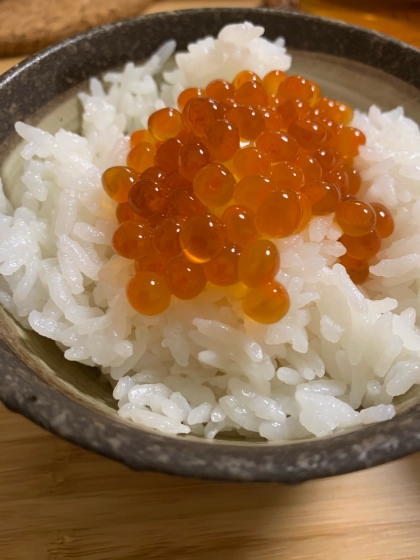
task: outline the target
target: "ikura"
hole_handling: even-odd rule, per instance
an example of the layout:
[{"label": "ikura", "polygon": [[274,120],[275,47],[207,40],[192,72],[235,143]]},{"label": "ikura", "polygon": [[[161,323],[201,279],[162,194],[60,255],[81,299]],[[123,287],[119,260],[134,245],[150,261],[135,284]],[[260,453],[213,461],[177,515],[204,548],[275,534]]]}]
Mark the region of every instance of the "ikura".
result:
[{"label": "ikura", "polygon": [[172,297],[184,300],[193,299],[206,289],[206,284],[228,288],[227,295],[241,299],[243,314],[260,323],[269,324],[280,320],[288,313],[290,302],[286,289],[275,279],[280,267],[280,254],[273,240],[304,232],[313,217],[331,214],[343,233],[339,240],[347,251],[338,260],[355,284],[361,284],[369,278],[369,262],[380,250],[382,238],[388,238],[395,231],[392,213],[383,205],[375,202],[369,204],[356,198],[363,180],[351,162],[367,139],[361,131],[349,125],[353,114],[351,108],[340,102],[324,97],[316,84],[300,76],[288,76],[278,69],[270,72],[262,78],[246,69],[231,81],[216,79],[203,88],[188,88],[178,96],[178,108],[159,109],[149,117],[148,130],[137,130],[131,136],[127,165],[111,167],[104,172],[101,183],[115,208],[118,225],[112,239],[112,247],[117,254],[134,262],[134,275],[127,285],[127,298],[134,309],[145,315],[158,315],[168,308]]}]

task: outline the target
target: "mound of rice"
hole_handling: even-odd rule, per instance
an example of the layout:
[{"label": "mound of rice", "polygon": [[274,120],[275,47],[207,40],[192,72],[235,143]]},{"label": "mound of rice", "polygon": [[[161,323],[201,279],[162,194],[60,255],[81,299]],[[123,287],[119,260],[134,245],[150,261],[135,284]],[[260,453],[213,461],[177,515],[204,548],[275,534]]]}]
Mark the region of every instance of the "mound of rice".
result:
[{"label": "mound of rice", "polygon": [[392,418],[395,412],[392,400],[420,382],[420,333],[415,323],[420,306],[420,133],[417,125],[405,117],[401,108],[384,114],[374,105],[367,114],[356,113],[353,124],[364,132],[368,140],[355,162],[363,177],[361,196],[367,201],[380,201],[392,210],[396,225],[394,235],[386,240],[364,288],[356,287],[336,259],[346,251],[339,242],[341,232],[331,216],[314,217],[306,231],[288,238],[273,240],[282,253],[282,266],[277,278],[289,289],[291,309],[281,322],[266,327],[244,317],[235,289],[209,288],[193,301],[175,300],[161,316],[145,317],[135,312],[126,301],[125,286],[132,273],[132,262],[114,254],[109,244],[116,226],[115,205],[103,192],[100,175],[108,166],[124,164],[129,145],[127,133],[146,126],[149,114],[167,104],[173,104],[184,87],[203,86],[216,77],[231,80],[238,71],[249,68],[262,76],[274,68],[288,70],[292,61],[280,39],[272,43],[262,38],[263,29],[248,23],[224,27],[216,40],[210,37],[189,46],[188,52],[175,55],[176,68],[160,75],[176,45],[169,41],[143,67],[128,63],[122,72],[108,73],[102,81],[92,78],[89,93],[79,94],[83,109],[83,137],[61,129],[55,136],[19,122],[15,129],[27,143],[21,152],[25,170],[13,193],[14,208],[0,191],[0,302],[22,325],[56,341],[67,359],[100,367],[113,385],[121,417],[170,434],[194,434],[213,439],[220,432],[234,431],[244,437],[261,437],[275,441],[327,435],[339,430]]}]

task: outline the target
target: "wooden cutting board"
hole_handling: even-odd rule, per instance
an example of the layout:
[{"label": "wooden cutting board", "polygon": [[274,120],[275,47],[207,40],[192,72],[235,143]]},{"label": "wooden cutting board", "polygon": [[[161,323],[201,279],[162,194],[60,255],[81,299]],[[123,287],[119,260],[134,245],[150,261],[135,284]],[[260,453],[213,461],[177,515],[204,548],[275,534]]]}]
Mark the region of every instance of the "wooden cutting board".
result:
[{"label": "wooden cutting board", "polygon": [[[121,465],[83,450],[50,434],[0,405],[0,560],[344,560],[420,560],[420,454],[371,470],[296,486],[219,483],[176,478],[165,475],[133,472]],[[322,0],[300,0],[307,10],[369,26],[398,36],[404,30],[407,40],[420,45],[420,33],[414,24],[418,12],[396,18],[360,11]],[[257,5],[255,0],[168,0],[148,5],[147,11],[217,5]],[[14,64],[17,59],[0,61],[0,73]],[[0,7],[13,0],[0,0]],[[14,0],[13,5],[18,5],[22,0]]]},{"label": "wooden cutting board", "polygon": [[140,14],[153,0],[0,0],[0,57],[24,55],[35,52],[48,45],[67,37],[86,30],[92,27]]}]

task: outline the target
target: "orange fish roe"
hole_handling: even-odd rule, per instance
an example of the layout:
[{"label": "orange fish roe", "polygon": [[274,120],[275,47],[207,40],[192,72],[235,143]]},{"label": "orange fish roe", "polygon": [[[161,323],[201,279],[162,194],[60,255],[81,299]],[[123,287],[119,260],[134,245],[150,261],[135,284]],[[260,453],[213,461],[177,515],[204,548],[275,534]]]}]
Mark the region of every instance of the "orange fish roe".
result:
[{"label": "orange fish roe", "polygon": [[381,245],[381,239],[378,231],[375,229],[364,236],[353,237],[348,235],[344,235],[340,238],[340,242],[344,245],[347,251],[347,255],[354,258],[354,259],[366,261],[375,256],[379,252]]},{"label": "orange fish roe", "polygon": [[285,101],[289,99],[298,99],[308,103],[311,105],[315,104],[318,100],[320,96],[320,90],[318,86],[312,82],[300,76],[290,76],[281,82],[278,88],[278,95]]},{"label": "orange fish roe", "polygon": [[345,200],[335,205],[335,215],[337,222],[343,231],[343,233],[353,237],[357,237],[365,235],[372,231],[376,224],[376,215],[374,209],[367,203],[357,200]]},{"label": "orange fish roe", "polygon": [[134,184],[140,180],[140,175],[135,171],[127,167],[117,166],[106,169],[102,176],[102,185],[105,191],[110,198],[119,203],[127,202],[130,191]]},{"label": "orange fish roe", "polygon": [[345,254],[339,258],[339,263],[344,266],[352,281],[356,284],[361,284],[367,280],[369,275],[369,266],[367,262],[355,259]]},{"label": "orange fish roe", "polygon": [[224,80],[217,79],[213,81],[207,86],[206,91],[206,96],[222,103],[229,99],[233,99],[236,92],[236,88],[231,83]]},{"label": "orange fish roe", "polygon": [[215,100],[203,97],[198,97],[190,101],[188,109],[187,118],[189,126],[194,134],[198,136],[203,136],[206,127],[216,121],[224,118],[225,110],[219,102]]},{"label": "orange fish roe", "polygon": [[317,181],[316,183],[310,184],[303,187],[301,191],[306,197],[310,203],[313,215],[321,215],[330,213],[334,211],[336,205],[340,199],[340,192],[338,187],[333,183],[325,181]]},{"label": "orange fish roe", "polygon": [[135,272],[147,271],[154,272],[164,277],[166,271],[166,267],[167,261],[166,259],[156,254],[149,254],[139,260],[135,260]]},{"label": "orange fish roe", "polygon": [[178,110],[170,108],[163,108],[153,113],[148,120],[148,128],[153,137],[160,141],[164,141],[177,136],[182,130],[183,126],[181,114]]},{"label": "orange fish roe", "polygon": [[240,280],[249,287],[256,287],[265,284],[273,279],[277,273],[280,267],[280,257],[276,247],[272,241],[260,239],[249,244],[243,248],[239,259],[238,270],[238,275]]},{"label": "orange fish roe", "polygon": [[237,126],[241,140],[246,141],[253,141],[265,130],[265,122],[264,117],[259,110],[248,106],[240,106],[232,108],[227,114],[226,119],[233,123]]},{"label": "orange fish roe", "polygon": [[340,171],[345,174],[348,180],[348,194],[356,195],[360,189],[361,183],[361,178],[359,172],[350,165],[348,164],[344,164],[340,167]]},{"label": "orange fish roe", "polygon": [[238,90],[235,94],[234,98],[235,102],[241,105],[247,105],[251,106],[255,108],[263,107],[267,106],[268,100],[268,96],[266,92],[261,84],[255,81],[248,81],[243,84]]},{"label": "orange fish roe", "polygon": [[209,281],[218,286],[229,286],[235,284],[239,281],[238,272],[238,266],[241,250],[239,246],[233,243],[227,243],[220,253],[210,261],[203,264],[204,273]]},{"label": "orange fish roe", "polygon": [[300,168],[287,163],[288,162],[280,162],[272,166],[270,179],[276,183],[279,189],[286,189],[298,191],[300,190],[304,183],[304,176],[303,172]]},{"label": "orange fish roe", "polygon": [[337,135],[334,137],[333,141],[334,145],[340,153],[343,158],[350,159],[354,158],[358,153],[359,147],[366,143],[366,138],[364,134],[359,130],[355,128],[349,127],[343,127],[337,131]]},{"label": "orange fish roe", "polygon": [[277,187],[275,183],[270,179],[261,175],[248,175],[240,180],[236,185],[234,189],[233,196],[234,201],[238,204],[255,211],[270,193],[275,191]]},{"label": "orange fish roe", "polygon": [[253,72],[246,70],[244,70],[236,75],[233,81],[233,85],[237,90],[244,84],[249,81],[253,81],[257,82],[261,84],[262,82],[259,76]]},{"label": "orange fish roe", "polygon": [[162,212],[166,208],[167,202],[167,191],[164,183],[150,179],[143,179],[134,185],[129,196],[129,203],[134,212],[135,212],[141,216],[148,217],[158,212]]},{"label": "orange fish roe", "polygon": [[309,114],[311,109],[309,104],[299,99],[288,99],[279,106],[277,110],[280,115],[281,115],[284,127],[285,127],[286,131],[294,121],[298,119],[302,119],[307,118]]},{"label": "orange fish roe", "polygon": [[265,130],[277,131],[283,129],[283,121],[282,117],[279,112],[274,109],[270,108],[260,109],[260,110],[265,122]]},{"label": "orange fish roe", "polygon": [[242,247],[258,239],[259,237],[254,221],[255,217],[253,212],[246,208],[239,206],[229,206],[223,213],[220,220],[226,225],[226,235],[228,240],[237,244]]},{"label": "orange fish roe", "polygon": [[286,289],[279,282],[273,281],[259,287],[249,289],[245,295],[242,302],[242,309],[246,315],[255,321],[264,324],[272,324],[282,319],[288,313],[290,306],[290,300]]},{"label": "orange fish roe", "polygon": [[181,149],[179,156],[179,171],[187,180],[192,182],[197,172],[204,167],[213,161],[213,157],[208,148],[203,143],[195,142],[191,142],[184,145]]},{"label": "orange fish roe", "polygon": [[299,118],[292,123],[289,128],[289,132],[295,139],[302,150],[309,152],[314,152],[321,148],[327,141],[329,133],[325,126],[322,123],[310,120],[301,119]]},{"label": "orange fish roe", "polygon": [[375,202],[368,204],[357,198],[362,178],[351,162],[366,141],[362,132],[349,126],[353,113],[347,105],[322,96],[319,87],[309,80],[274,70],[261,79],[254,73],[246,70],[237,75],[233,81],[215,80],[204,89],[188,88],[178,98],[179,110],[168,108],[157,111],[150,116],[147,130],[138,130],[131,135],[127,166],[111,167],[104,172],[102,180],[104,190],[116,204],[116,217],[120,225],[113,235],[112,246],[116,253],[134,262],[134,275],[127,285],[127,298],[134,309],[145,315],[158,315],[168,308],[172,297],[186,300],[194,298],[205,289],[207,281],[216,286],[230,286],[229,294],[242,300],[242,309],[249,318],[264,324],[276,322],[287,314],[290,304],[287,290],[275,279],[280,267],[280,253],[270,238],[281,238],[302,232],[314,217],[332,213],[343,233],[340,240],[347,252],[338,259],[354,283],[361,284],[369,278],[369,261],[380,251],[381,239],[393,234],[394,223],[391,213],[384,205]]},{"label": "orange fish roe", "polygon": [[205,166],[197,172],[194,178],[193,186],[194,192],[197,197],[201,202],[209,207],[222,207],[229,203],[232,198],[233,192],[235,185],[235,179],[229,170],[221,164],[215,163]]},{"label": "orange fish roe", "polygon": [[189,101],[197,97],[202,97],[200,96],[204,95],[204,91],[200,88],[186,88],[179,96],[177,102],[180,111],[183,111],[184,108],[188,101]]},{"label": "orange fish roe", "polygon": [[179,139],[175,138],[171,138],[163,142],[157,149],[156,154],[154,159],[155,165],[162,168],[166,170],[167,173],[178,170],[179,155],[182,147],[182,143]]},{"label": "orange fish roe", "polygon": [[317,102],[315,106],[315,114],[320,117],[334,122],[338,124],[347,125],[350,123],[353,117],[353,111],[350,107],[343,103],[338,102],[326,97],[324,97]]},{"label": "orange fish roe", "polygon": [[271,167],[270,162],[267,156],[259,150],[253,147],[246,147],[236,153],[233,159],[233,166],[234,172],[238,179],[241,179],[246,176],[251,175],[262,175],[266,176],[270,174],[270,169]]},{"label": "orange fish roe", "polygon": [[234,123],[227,120],[219,120],[211,124],[205,128],[204,135],[207,145],[218,162],[225,162],[233,158],[233,157],[240,147],[240,138],[238,128]]},{"label": "orange fish roe", "polygon": [[129,153],[127,157],[127,165],[131,168],[137,172],[141,174],[150,167],[154,166],[154,158],[156,151],[155,147],[151,143],[143,142],[136,145]]},{"label": "orange fish roe", "polygon": [[182,228],[180,234],[180,243],[184,254],[191,262],[200,263],[208,262],[222,250],[226,241],[226,233],[224,224],[218,218],[211,214],[198,214],[188,220]]},{"label": "orange fish roe", "polygon": [[267,156],[272,163],[294,159],[293,158],[297,155],[298,147],[296,140],[288,134],[274,131],[265,131],[256,139],[256,147]]},{"label": "orange fish roe", "polygon": [[296,158],[291,161],[291,163],[301,169],[303,173],[305,183],[310,184],[315,182],[322,178],[322,169],[319,163],[315,158],[308,154],[304,152],[300,151],[296,157]]},{"label": "orange fish roe", "polygon": [[180,299],[187,300],[192,299],[198,295],[204,290],[207,281],[202,265],[188,261],[183,255],[168,260],[165,277],[167,285],[171,293]]},{"label": "orange fish roe", "polygon": [[146,169],[141,175],[141,179],[151,179],[157,181],[165,181],[167,175],[167,171],[164,169],[160,167],[156,166]]},{"label": "orange fish roe", "polygon": [[151,245],[151,230],[146,225],[131,221],[125,221],[119,225],[112,238],[112,246],[116,253],[128,259],[139,259],[145,256],[150,251]]},{"label": "orange fish roe", "polygon": [[165,182],[165,186],[168,190],[170,192],[176,189],[182,189],[191,192],[193,191],[193,187],[192,183],[185,178],[178,170],[175,170],[166,177],[164,181]]},{"label": "orange fish roe", "polygon": [[324,176],[340,166],[342,165],[342,160],[339,153],[334,149],[329,147],[325,147],[318,150],[314,155],[315,158],[321,166],[322,170]]},{"label": "orange fish roe", "polygon": [[390,212],[383,204],[374,202],[370,205],[373,209],[375,213],[376,217],[376,229],[381,237],[382,238],[386,238],[392,235],[395,226],[393,218]]},{"label": "orange fish roe", "polygon": [[295,232],[300,223],[302,215],[302,207],[298,195],[294,191],[286,190],[282,190],[268,195],[258,208],[255,219],[256,227],[261,234],[270,237],[287,237]]},{"label": "orange fish roe", "polygon": [[164,277],[152,271],[140,271],[128,283],[126,292],[128,301],[133,308],[140,313],[151,316],[159,314],[166,310],[170,304],[171,294],[168,288]]},{"label": "orange fish roe", "polygon": [[262,83],[265,90],[269,95],[276,95],[280,84],[288,77],[283,71],[277,70],[273,70],[266,75],[263,79]]},{"label": "orange fish roe", "polygon": [[206,208],[193,194],[182,189],[176,189],[168,196],[168,210],[171,215],[178,218],[189,218],[194,216],[197,214],[205,212]]},{"label": "orange fish roe", "polygon": [[153,144],[157,141],[155,139],[149,131],[150,130],[137,130],[131,134],[130,141],[130,147],[132,148],[141,143],[149,143]]},{"label": "orange fish roe", "polygon": [[159,257],[167,259],[177,256],[181,253],[181,248],[179,239],[179,235],[183,224],[181,220],[174,218],[170,218],[164,219],[156,226],[153,236],[152,243],[152,247]]},{"label": "orange fish roe", "polygon": [[128,202],[124,202],[117,205],[116,213],[116,217],[119,223],[127,221],[135,221],[141,223],[147,223],[146,218],[140,216],[134,212]]}]

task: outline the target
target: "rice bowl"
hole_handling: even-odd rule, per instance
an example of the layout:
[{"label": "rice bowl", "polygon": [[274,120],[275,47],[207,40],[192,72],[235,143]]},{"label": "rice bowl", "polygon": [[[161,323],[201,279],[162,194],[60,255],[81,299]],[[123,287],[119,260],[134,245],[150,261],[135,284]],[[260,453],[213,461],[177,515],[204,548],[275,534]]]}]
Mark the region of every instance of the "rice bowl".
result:
[{"label": "rice bowl", "polygon": [[[404,368],[411,368],[405,363],[414,359],[414,371],[417,352],[413,314],[406,309],[415,308],[416,294],[407,290],[409,285],[399,286],[410,281],[409,275],[402,282],[390,281],[386,286],[382,281],[378,282],[371,276],[372,291],[366,293],[378,301],[374,304],[367,304],[367,298],[361,296],[346,282],[345,275],[334,262],[338,258],[337,229],[330,218],[317,219],[307,232],[308,238],[281,240],[282,254],[287,254],[281,267],[285,274],[291,273],[292,278],[300,278],[301,286],[297,285],[295,293],[288,283],[295,316],[275,331],[271,326],[271,339],[256,325],[247,325],[245,330],[240,326],[243,322],[243,317],[233,315],[234,306],[226,305],[220,316],[221,293],[216,290],[207,290],[198,302],[173,302],[173,318],[164,327],[158,326],[157,331],[172,325],[172,321],[181,331],[181,335],[161,337],[156,336],[156,322],[146,320],[139,325],[138,318],[127,309],[122,309],[121,301],[116,300],[114,312],[109,302],[127,281],[127,273],[121,263],[115,263],[116,259],[109,255],[109,241],[112,230],[112,221],[112,212],[106,213],[108,203],[103,198],[97,206],[102,208],[99,214],[84,215],[82,220],[78,215],[69,228],[62,216],[52,219],[51,228],[63,227],[59,244],[48,253],[43,247],[42,261],[53,258],[59,249],[62,253],[61,262],[69,261],[68,255],[77,250],[85,259],[82,284],[77,285],[77,274],[71,271],[74,291],[71,295],[77,303],[77,307],[57,310],[51,301],[46,307],[45,293],[39,287],[39,296],[32,291],[30,296],[36,300],[28,314],[30,325],[40,333],[57,340],[70,359],[83,361],[89,365],[99,364],[107,376],[114,380],[115,396],[120,402],[120,412],[130,419],[171,433],[186,433],[186,427],[194,434],[214,438],[216,427],[229,432],[235,431],[245,437],[261,436],[274,441],[311,437],[315,435],[327,435],[341,429],[392,417],[394,413],[391,396],[381,387],[378,394],[376,382],[381,384],[391,368],[398,362],[404,362]],[[53,180],[49,174],[47,181],[56,182],[51,190],[55,191],[58,181],[62,181],[61,192],[70,191],[79,180],[80,189],[84,189],[86,200],[88,189],[96,182],[96,192],[88,203],[90,213],[96,197],[103,197],[103,193],[98,189],[98,175],[106,166],[121,163],[128,152],[124,142],[124,133],[144,126],[140,119],[148,114],[134,116],[128,107],[124,109],[127,121],[132,120],[131,127],[125,123],[118,124],[118,118],[122,120],[115,108],[120,100],[112,102],[110,112],[114,112],[113,118],[109,118],[110,129],[104,128],[103,124],[106,120],[107,99],[100,89],[99,82],[94,82],[92,96],[83,95],[85,106],[84,135],[87,141],[68,133],[58,133],[54,139],[44,134],[45,144],[39,131],[20,125],[20,131],[29,143],[25,153],[31,163],[31,149],[38,150],[32,164],[38,163],[43,149]],[[382,114],[373,108],[368,115],[357,114],[353,123],[364,131],[368,139],[366,157],[362,152],[358,165],[366,180],[364,184],[364,196],[369,200],[369,190],[375,200],[382,200],[394,209],[402,205],[404,218],[399,219],[404,228],[399,239],[410,236],[410,228],[415,227],[416,216],[412,209],[415,199],[408,200],[407,191],[414,186],[406,182],[392,201],[389,184],[401,167],[405,168],[408,160],[399,159],[394,169],[389,162],[385,165],[375,165],[385,154],[389,157],[389,138],[395,134],[396,125],[403,141],[408,142],[407,138],[416,138],[413,124],[397,112]],[[133,321],[136,333],[139,328],[147,328],[155,336],[156,351],[150,350],[150,354],[144,362],[140,362],[138,357],[142,349],[140,344],[136,355],[136,346],[141,337],[127,337],[124,332],[117,340],[117,344],[98,343],[98,337],[91,331],[102,323],[107,328],[104,316],[115,325],[119,318],[117,312],[124,311],[126,317]],[[347,359],[339,374],[335,373],[338,363],[329,361],[333,353],[323,352],[316,340],[327,346],[336,344],[340,328],[358,331],[366,320],[366,334],[372,337],[364,341],[362,351],[360,344],[332,350],[342,350]],[[212,380],[223,376],[215,374],[214,368],[221,368],[219,360],[225,360],[222,370],[227,370],[231,364],[226,365],[226,360],[232,360],[232,347],[239,347],[241,354],[236,365],[241,362],[242,371],[246,371],[246,380],[237,374],[216,382],[221,386],[209,384],[209,374]],[[317,274],[319,269],[310,269],[311,261],[302,265],[302,255],[304,261],[319,256],[320,263],[331,270],[321,282],[322,286],[314,289],[311,274]],[[61,283],[53,268],[56,264],[44,262],[41,267],[51,264],[44,272],[50,292],[57,300],[61,292],[54,292],[54,288]],[[22,313],[22,309],[28,305],[27,296],[21,289],[14,301],[4,296],[4,304],[8,305],[11,312]],[[317,398],[315,404],[311,396],[304,415],[310,418],[304,425],[298,420],[304,408],[305,394],[309,387],[323,391],[326,399]],[[26,173],[24,181],[31,185],[27,191],[44,204],[43,195],[34,179],[36,173],[33,164],[32,169]],[[363,395],[357,381],[352,379],[358,364],[358,352],[363,355],[365,374],[361,381],[365,390]],[[92,289],[99,286],[99,291],[107,292],[107,302],[104,307],[104,294],[98,294],[97,307],[103,312],[91,311],[92,305],[86,305],[91,297]],[[136,69],[130,64],[122,74],[112,73],[107,79],[130,83],[126,74],[133,73]],[[321,417],[311,409],[312,405],[339,409],[337,413]],[[342,319],[345,302],[351,301],[354,306],[350,313],[355,315],[347,323]],[[155,390],[162,397],[159,403],[154,403],[154,411],[144,393]],[[21,210],[15,218],[19,227],[23,221],[30,222],[32,217]],[[397,353],[398,347],[393,336],[403,337],[409,346]],[[67,344],[76,340],[73,331],[79,331],[76,336],[91,338],[88,344]],[[398,316],[397,327],[391,326],[383,338],[384,327],[391,317]],[[186,343],[191,345],[191,339],[198,346],[191,354],[181,353]],[[312,362],[300,363],[298,358],[306,355],[308,350],[313,350]],[[59,209],[52,205],[44,205],[44,215],[50,215]],[[244,395],[250,389],[255,392],[251,408]],[[235,415],[238,405],[242,405],[243,421],[229,415]],[[230,419],[224,426],[217,426],[223,413]],[[258,365],[257,372],[266,374],[253,376],[254,365],[263,362],[265,369]],[[305,299],[317,296],[321,295],[322,305]],[[312,253],[315,244],[325,242],[320,252]],[[64,153],[70,146],[72,162],[66,161]],[[96,257],[89,244],[93,245],[102,262],[94,264]],[[87,159],[85,150],[87,146],[95,154],[96,160],[90,155]],[[93,119],[92,112],[104,111],[97,121]],[[403,371],[393,369],[393,375],[401,375],[406,379]],[[306,270],[301,278],[293,267]],[[393,253],[383,255],[389,260],[397,258]],[[303,306],[299,307],[298,299],[302,294],[303,286]],[[383,322],[379,323],[377,333],[373,327],[381,317]],[[338,291],[338,295],[333,299],[331,286]],[[92,349],[88,355],[83,352],[86,345]],[[364,413],[358,410],[364,397]],[[154,109],[159,108],[159,98],[155,99]],[[408,304],[400,297],[395,296],[403,292]],[[271,354],[266,346],[277,346]],[[378,366],[378,357],[382,357],[384,363]],[[375,182],[377,177],[383,184],[383,188]],[[413,214],[413,220],[408,222],[406,216]],[[79,162],[83,168],[83,175],[77,167]],[[381,278],[383,270],[379,268],[377,277]],[[25,201],[31,204],[31,197],[27,195]],[[116,268],[106,268],[111,261]],[[116,287],[116,278],[120,278],[121,284]],[[18,310],[12,306],[16,303],[22,307]],[[84,327],[74,328],[87,320]],[[322,372],[327,365],[328,377]],[[145,86],[150,86],[151,82],[147,77]],[[112,161],[109,156],[110,152],[116,157]],[[183,382],[185,376],[192,384]],[[69,197],[65,203],[67,214]],[[22,278],[16,278],[16,287]],[[61,264],[59,275],[64,273]],[[219,364],[210,361],[218,358]],[[86,252],[84,256],[80,251],[80,247]],[[398,222],[397,214],[394,214],[397,226]],[[406,256],[398,252],[398,258]],[[130,366],[130,358],[136,362]],[[373,341],[378,345],[375,352]],[[395,314],[396,303],[400,305]],[[98,328],[100,336],[105,333]],[[67,334],[60,339],[62,331]],[[411,369],[407,375],[414,376]],[[118,88],[114,86],[114,97]],[[106,271],[110,275],[106,282]],[[310,307],[310,318],[306,313]],[[105,139],[109,142],[104,149]],[[277,405],[283,401],[283,408]],[[66,180],[73,185],[65,185]],[[394,302],[384,298],[399,300]],[[189,356],[189,366],[185,365]],[[33,251],[36,257],[38,248]],[[190,336],[191,330],[197,333]],[[186,317],[180,322],[180,316]],[[377,365],[376,372],[371,371]],[[91,256],[91,263],[86,256]],[[160,361],[156,362],[157,353]],[[116,143],[121,151],[115,148]],[[97,242],[100,236],[102,243]],[[245,359],[245,370],[242,365]],[[101,276],[104,280],[101,286]],[[71,317],[69,324],[67,316]]]}]

